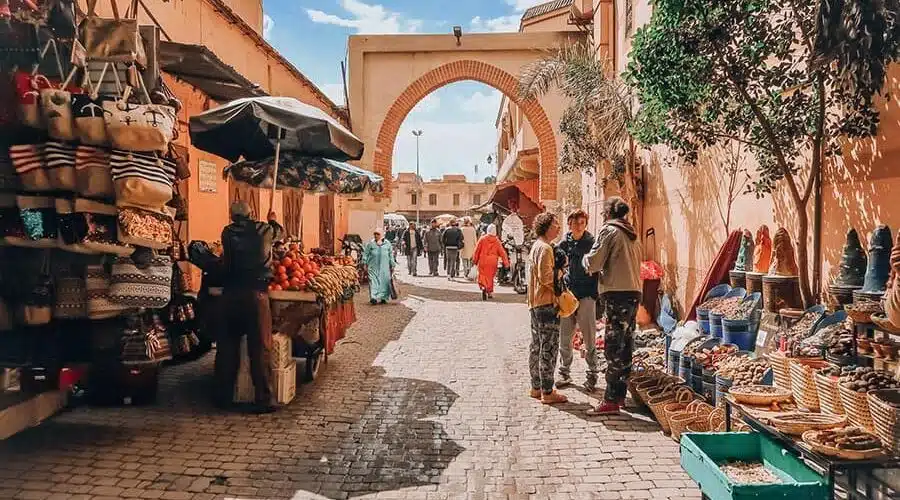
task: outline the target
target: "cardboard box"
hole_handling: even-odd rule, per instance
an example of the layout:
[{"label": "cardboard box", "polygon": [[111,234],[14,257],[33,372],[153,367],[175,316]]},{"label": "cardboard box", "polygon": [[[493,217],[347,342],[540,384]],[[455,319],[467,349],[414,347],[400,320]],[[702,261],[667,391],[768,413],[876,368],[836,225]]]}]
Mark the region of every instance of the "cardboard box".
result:
[{"label": "cardboard box", "polygon": [[273,371],[272,377],[274,388],[273,388],[275,397],[278,404],[288,404],[294,399],[296,392],[296,364],[290,364],[288,367]]},{"label": "cardboard box", "polygon": [[[296,363],[290,355],[290,338],[279,333],[278,337],[282,337],[280,344],[282,349],[277,356],[273,347],[273,360],[279,359],[280,368],[271,367],[270,376],[273,387],[273,394],[278,404],[289,404],[293,399],[296,392]],[[234,403],[255,403],[255,391],[250,371],[249,357],[247,353],[246,338],[242,339],[241,351],[242,357],[234,392]],[[288,362],[285,364],[281,362],[281,356],[283,352],[287,353]]]},{"label": "cardboard box", "polygon": [[278,333],[273,334],[273,342],[271,354],[272,364],[272,368],[276,370],[288,368],[292,363],[292,342],[290,337],[284,334]]}]

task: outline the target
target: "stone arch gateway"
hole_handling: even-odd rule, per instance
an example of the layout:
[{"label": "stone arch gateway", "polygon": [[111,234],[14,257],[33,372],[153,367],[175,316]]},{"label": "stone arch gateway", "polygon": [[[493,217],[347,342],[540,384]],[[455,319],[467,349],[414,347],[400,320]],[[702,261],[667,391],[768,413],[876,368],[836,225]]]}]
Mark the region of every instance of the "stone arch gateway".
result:
[{"label": "stone arch gateway", "polygon": [[540,200],[553,204],[557,198],[557,168],[559,145],[558,116],[552,116],[551,109],[562,109],[559,105],[545,107],[541,103],[547,99],[560,99],[550,95],[539,100],[522,101],[518,96],[518,80],[516,76],[523,66],[546,55],[546,51],[568,44],[577,34],[559,32],[534,33],[465,34],[459,42],[451,35],[386,35],[350,37],[349,111],[354,132],[366,142],[366,151],[361,164],[390,180],[392,173],[394,144],[403,121],[416,104],[432,92],[444,86],[461,81],[476,81],[497,89],[518,105],[539,140]]}]

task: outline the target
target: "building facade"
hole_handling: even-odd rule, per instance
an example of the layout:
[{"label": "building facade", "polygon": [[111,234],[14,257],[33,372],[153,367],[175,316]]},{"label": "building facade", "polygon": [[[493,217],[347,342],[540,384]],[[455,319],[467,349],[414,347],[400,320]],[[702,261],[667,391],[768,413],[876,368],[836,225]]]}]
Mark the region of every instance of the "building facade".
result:
[{"label": "building facade", "polygon": [[[301,237],[306,247],[333,246],[336,238],[346,233],[348,204],[339,197],[276,193],[273,207],[269,207],[269,194],[223,179],[221,174],[228,161],[190,147],[188,118],[232,99],[257,95],[289,96],[319,108],[349,126],[344,110],[336,105],[319,89],[265,40],[263,34],[263,0],[186,0],[166,1],[141,2],[138,17],[141,26],[156,26],[159,39],[159,65],[164,79],[184,105],[178,117],[178,143],[189,153],[191,177],[180,183],[179,193],[188,203],[189,219],[181,228],[181,237],[187,241],[194,239],[218,241],[222,229],[229,221],[229,203],[237,199],[248,201],[259,219],[265,217],[272,208],[293,237]],[[112,16],[109,3],[98,2],[98,15]],[[79,0],[82,10],[86,7],[85,0]]]},{"label": "building facade", "polygon": [[439,179],[421,182],[417,182],[417,174],[404,172],[397,175],[392,184],[392,194],[389,206],[384,211],[401,214],[411,221],[415,221],[418,206],[420,222],[427,222],[439,215],[448,214],[460,217],[474,214],[471,209],[486,202],[494,189],[494,185],[481,182],[468,182],[465,175],[457,174],[448,174]]}]

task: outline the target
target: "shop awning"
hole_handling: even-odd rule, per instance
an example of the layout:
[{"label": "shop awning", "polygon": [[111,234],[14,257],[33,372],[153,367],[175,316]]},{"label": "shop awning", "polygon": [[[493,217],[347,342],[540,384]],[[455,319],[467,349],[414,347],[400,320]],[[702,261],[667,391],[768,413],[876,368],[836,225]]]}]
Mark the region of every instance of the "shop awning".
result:
[{"label": "shop awning", "polygon": [[510,201],[515,200],[518,204],[521,210],[524,206],[529,208],[536,209],[538,213],[543,211],[544,207],[538,200],[537,196],[539,184],[538,178],[499,184],[485,203],[471,208],[470,210],[475,211],[495,206],[501,208],[505,211],[509,211]]},{"label": "shop awning", "polygon": [[159,56],[160,69],[196,87],[218,102],[228,102],[236,99],[248,97],[263,96],[268,95],[259,85],[250,81],[236,70],[221,60],[209,49],[202,45],[195,45],[164,41],[160,41]]}]

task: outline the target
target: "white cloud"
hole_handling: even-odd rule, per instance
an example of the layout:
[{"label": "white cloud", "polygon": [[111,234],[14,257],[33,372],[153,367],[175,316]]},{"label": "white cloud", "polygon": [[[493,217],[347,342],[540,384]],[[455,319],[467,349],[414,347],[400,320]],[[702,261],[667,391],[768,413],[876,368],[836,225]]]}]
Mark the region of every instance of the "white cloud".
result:
[{"label": "white cloud", "polygon": [[348,17],[343,17],[315,9],[305,9],[311,21],[322,24],[329,24],[352,29],[357,33],[374,34],[408,33],[420,31],[423,21],[418,19],[407,18],[400,13],[391,11],[381,5],[364,3],[359,0],[339,0],[340,5]]},{"label": "white cloud", "polygon": [[518,32],[519,30],[521,15],[510,15],[484,19],[479,16],[474,17],[471,21],[471,30],[475,32]]},{"label": "white cloud", "polygon": [[275,23],[272,17],[267,14],[263,14],[263,27],[262,25],[263,32],[263,36],[265,39],[269,39],[271,32],[274,27]]},{"label": "white cloud", "polygon": [[489,121],[493,123],[498,112],[502,94],[496,90],[492,90],[485,92],[476,92],[462,101],[460,108],[465,112],[476,116],[481,119]]},{"label": "white cloud", "polygon": [[506,0],[506,3],[511,6],[517,11],[523,11],[531,7],[545,3],[548,0]]}]

